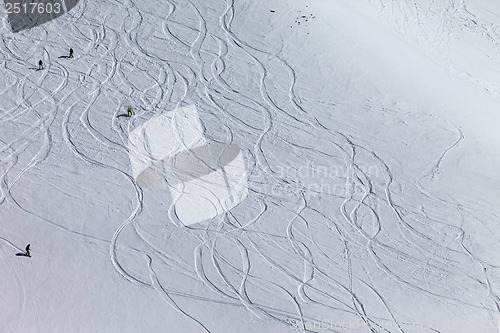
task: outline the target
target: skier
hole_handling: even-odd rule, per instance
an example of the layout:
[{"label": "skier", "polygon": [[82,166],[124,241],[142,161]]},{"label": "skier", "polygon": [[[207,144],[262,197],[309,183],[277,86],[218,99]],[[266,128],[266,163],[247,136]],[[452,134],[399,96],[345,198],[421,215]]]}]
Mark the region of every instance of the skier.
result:
[{"label": "skier", "polygon": [[42,70],[43,68],[43,62],[41,59],[38,64],[39,64],[38,70]]},{"label": "skier", "polygon": [[25,251],[26,249],[26,256],[31,257],[30,248],[30,244],[27,245]]},{"label": "skier", "polygon": [[74,50],[71,48],[70,47],[69,54],[69,58],[73,58],[73,56]]}]

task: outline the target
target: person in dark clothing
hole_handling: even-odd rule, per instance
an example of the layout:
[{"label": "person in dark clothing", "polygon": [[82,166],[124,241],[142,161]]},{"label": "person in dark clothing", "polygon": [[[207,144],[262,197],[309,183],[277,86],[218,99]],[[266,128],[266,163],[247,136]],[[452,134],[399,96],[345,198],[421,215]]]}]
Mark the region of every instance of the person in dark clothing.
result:
[{"label": "person in dark clothing", "polygon": [[25,251],[26,249],[26,256],[31,257],[30,246],[30,244],[27,245]]},{"label": "person in dark clothing", "polygon": [[73,58],[73,56],[74,50],[71,48],[70,47],[69,54],[69,58]]},{"label": "person in dark clothing", "polygon": [[43,62],[41,59],[38,64],[39,65],[38,69],[41,70],[45,67],[43,67]]}]

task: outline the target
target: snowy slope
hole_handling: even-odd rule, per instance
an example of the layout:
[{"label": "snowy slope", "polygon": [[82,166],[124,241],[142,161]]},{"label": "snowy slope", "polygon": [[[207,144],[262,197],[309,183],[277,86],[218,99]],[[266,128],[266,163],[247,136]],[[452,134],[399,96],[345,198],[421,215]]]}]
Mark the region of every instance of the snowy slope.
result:
[{"label": "snowy slope", "polygon": [[[12,34],[2,11],[0,101],[0,332],[310,332],[499,332],[500,323],[500,187],[499,86],[500,4],[490,0],[408,1],[363,0],[319,1],[253,1],[83,0],[68,14],[28,31]],[[129,133],[153,117],[195,104],[208,139],[237,144],[244,153],[250,194],[238,207],[213,219],[184,227],[178,225],[170,191],[141,188],[133,178],[128,150]],[[118,117],[130,105],[137,111],[133,118]],[[32,259],[19,255],[31,243]],[[63,58],[70,46],[76,51],[73,59]],[[40,58],[46,65],[46,70],[34,70]]]}]

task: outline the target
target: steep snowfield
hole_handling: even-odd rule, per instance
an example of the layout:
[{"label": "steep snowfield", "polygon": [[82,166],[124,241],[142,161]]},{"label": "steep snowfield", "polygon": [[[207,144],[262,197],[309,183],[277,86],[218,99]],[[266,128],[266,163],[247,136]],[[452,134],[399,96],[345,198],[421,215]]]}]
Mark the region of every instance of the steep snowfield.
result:
[{"label": "steep snowfield", "polygon": [[[255,1],[83,0],[69,14],[31,30],[13,34],[2,11],[0,97],[0,332],[294,332],[499,332],[500,323],[500,109],[500,4],[491,0],[403,1],[388,0],[292,1]],[[250,196],[230,212],[197,224],[180,227],[169,191],[141,188],[133,179],[127,145],[129,132],[156,116],[195,104],[208,139],[237,144],[244,152]],[[137,111],[133,118],[118,117],[130,105]],[[20,255],[31,242],[32,259]],[[63,58],[70,46],[76,51],[73,59]],[[39,59],[43,59],[47,69],[34,71]]]}]

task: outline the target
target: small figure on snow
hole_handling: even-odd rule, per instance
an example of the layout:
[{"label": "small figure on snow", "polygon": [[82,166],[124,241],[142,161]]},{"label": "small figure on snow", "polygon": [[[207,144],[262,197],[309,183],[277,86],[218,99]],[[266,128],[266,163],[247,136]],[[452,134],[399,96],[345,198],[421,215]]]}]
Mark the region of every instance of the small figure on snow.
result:
[{"label": "small figure on snow", "polygon": [[69,58],[73,58],[73,56],[74,50],[71,48],[70,47],[69,54]]},{"label": "small figure on snow", "polygon": [[44,69],[43,62],[41,59],[38,64],[39,66],[38,65],[38,70],[43,70]]},{"label": "small figure on snow", "polygon": [[132,107],[129,106],[127,109],[127,113],[121,114],[117,116],[117,118],[122,117],[124,117],[131,118],[134,114]]},{"label": "small figure on snow", "polygon": [[27,245],[25,251],[26,249],[25,255],[29,257],[31,257],[30,246],[30,244]]}]

